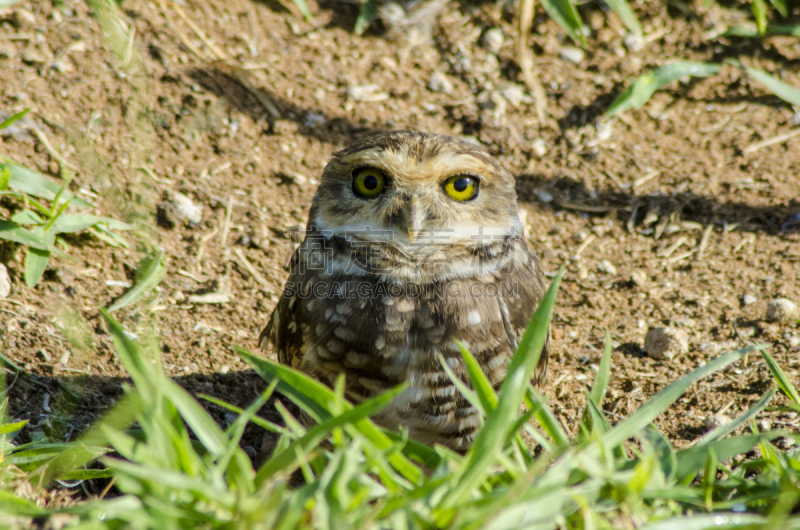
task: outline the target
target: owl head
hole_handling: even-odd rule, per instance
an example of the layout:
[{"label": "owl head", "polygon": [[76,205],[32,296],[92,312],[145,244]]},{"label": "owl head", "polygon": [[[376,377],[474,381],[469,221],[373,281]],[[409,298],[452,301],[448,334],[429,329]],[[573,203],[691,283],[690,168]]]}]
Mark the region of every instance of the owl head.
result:
[{"label": "owl head", "polygon": [[395,131],[366,136],[335,155],[324,170],[309,216],[309,229],[315,229],[324,234],[406,247],[440,245],[474,245],[483,239],[519,235],[521,231],[513,176],[481,148],[458,138],[413,131]]}]

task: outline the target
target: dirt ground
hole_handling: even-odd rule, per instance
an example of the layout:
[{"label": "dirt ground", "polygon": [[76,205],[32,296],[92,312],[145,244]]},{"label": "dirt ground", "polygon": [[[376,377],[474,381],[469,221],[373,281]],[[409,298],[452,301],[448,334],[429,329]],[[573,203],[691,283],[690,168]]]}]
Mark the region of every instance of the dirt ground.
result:
[{"label": "dirt ground", "polygon": [[[798,383],[800,332],[797,322],[769,323],[765,317],[767,302],[781,296],[800,303],[800,137],[755,149],[761,141],[798,129],[800,114],[729,65],[713,78],[669,86],[642,108],[609,120],[602,113],[633,77],[672,58],[706,61],[738,58],[800,87],[800,42],[779,36],[759,41],[712,37],[721,27],[746,21],[750,9],[649,2],[636,8],[648,37],[638,44],[627,38],[619,20],[592,3],[580,8],[593,37],[582,55],[555,23],[540,13],[533,24],[533,49],[548,103],[547,119],[541,125],[515,59],[513,3],[449,3],[427,38],[414,40],[379,23],[361,38],[352,32],[359,5],[329,0],[312,4],[313,25],[276,2],[153,2],[126,0],[121,7],[135,38],[116,56],[84,1],[24,2],[0,11],[0,112],[9,115],[31,106],[36,110],[2,137],[1,153],[59,180],[64,166],[78,169],[70,189],[95,203],[97,213],[149,222],[148,235],[166,250],[169,268],[155,299],[147,304],[160,332],[165,371],[192,392],[209,394],[245,407],[265,386],[230,349],[233,343],[256,351],[258,335],[280,295],[292,244],[286,229],[304,224],[319,174],[332,153],[371,130],[416,129],[475,138],[515,174],[531,241],[549,274],[568,263],[553,325],[553,357],[544,391],[562,424],[573,432],[600,359],[606,331],[613,337],[613,371],[605,408],[612,423],[627,415],[670,382],[721,353],[753,343],[766,343],[787,374]],[[37,289],[24,286],[22,252],[6,246],[1,258],[12,276],[12,293],[0,302],[0,349],[25,372],[11,376],[11,417],[31,421],[21,440],[42,434],[70,440],[118,397],[124,377],[97,309],[122,295],[141,255],[134,249],[114,249],[90,236],[68,238],[74,262],[55,258]],[[753,355],[692,388],[656,422],[677,446],[685,446],[707,430],[706,417],[740,415],[773,384],[761,357]],[[659,326],[679,327],[688,335],[689,351],[670,360],[652,360],[642,349],[647,330]],[[65,338],[66,306],[79,311],[94,349],[77,351]],[[114,313],[134,334],[150,321],[141,304]],[[173,202],[182,194],[202,209],[198,223],[182,220]],[[764,416],[773,427],[797,431],[800,421],[794,413],[770,412]],[[0,200],[0,219],[12,214],[13,203]],[[208,293],[222,293],[222,303],[205,303]]]}]

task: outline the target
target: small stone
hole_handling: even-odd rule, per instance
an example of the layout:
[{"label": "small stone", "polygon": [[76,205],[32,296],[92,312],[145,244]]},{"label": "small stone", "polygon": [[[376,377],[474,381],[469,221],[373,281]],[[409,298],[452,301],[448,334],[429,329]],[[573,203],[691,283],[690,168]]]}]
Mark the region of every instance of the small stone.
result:
[{"label": "small stone", "polygon": [[453,91],[453,84],[447,77],[445,74],[439,71],[435,71],[431,76],[427,84],[427,88],[433,92],[448,94]]},{"label": "small stone", "polygon": [[724,414],[715,414],[715,415],[707,417],[704,422],[705,427],[709,430],[711,430],[723,425],[731,423],[732,419]]},{"label": "small stone", "polygon": [[589,272],[587,268],[584,266],[580,266],[578,269],[577,274],[578,278],[583,281],[587,280],[589,276]]},{"label": "small stone", "polygon": [[765,432],[770,430],[772,426],[771,425],[770,421],[766,419],[761,419],[758,423],[758,427],[760,431]]},{"label": "small stone", "polygon": [[34,51],[29,49],[22,51],[21,58],[24,63],[32,65],[44,63],[44,59],[40,55]]},{"label": "small stone", "polygon": [[602,273],[610,275],[616,275],[617,271],[616,267],[608,260],[603,260],[597,264],[597,270]]},{"label": "small stone", "polygon": [[11,21],[12,25],[18,28],[21,28],[34,25],[36,21],[35,15],[31,12],[27,10],[23,9],[15,9],[12,14]]},{"label": "small stone", "polygon": [[644,43],[644,39],[641,37],[630,33],[624,37],[623,41],[626,47],[630,51],[637,51],[643,48]]},{"label": "small stone", "polygon": [[38,355],[38,356],[46,362],[51,362],[51,357],[44,347],[43,349],[39,350]]},{"label": "small stone", "polygon": [[370,102],[374,102],[383,101],[389,98],[389,94],[381,91],[381,88],[375,84],[354,86],[347,89],[347,96],[355,101]]},{"label": "small stone", "polygon": [[491,28],[484,33],[482,41],[482,44],[485,49],[494,54],[498,54],[502,48],[505,40],[504,31],[500,28]]},{"label": "small stone", "polygon": [[187,196],[180,193],[176,193],[173,202],[178,216],[187,220],[192,224],[195,225],[199,224],[202,220],[203,206],[194,204],[194,202]]},{"label": "small stone", "polygon": [[678,329],[666,327],[656,327],[649,330],[645,338],[644,349],[651,358],[663,360],[667,360],[671,359],[677,355],[688,352],[688,338],[685,332]]},{"label": "small stone", "polygon": [[51,68],[56,71],[60,73],[66,73],[72,71],[72,66],[67,61],[57,60],[52,64]]},{"label": "small stone", "polygon": [[789,346],[793,348],[800,346],[800,337],[796,336],[797,335],[793,335],[791,336],[790,336],[786,339]]},{"label": "small stone", "polygon": [[4,265],[0,263],[0,299],[8,297],[10,293],[11,289],[11,281],[7,269]]},{"label": "small stone", "polygon": [[546,191],[542,191],[544,190],[538,192],[536,196],[538,201],[546,204],[552,202],[554,199],[553,195]]},{"label": "small stone", "polygon": [[6,48],[0,49],[0,59],[11,59],[15,57],[16,53],[14,48],[8,47],[10,48]]},{"label": "small stone", "polygon": [[226,374],[230,372],[230,367],[227,365],[223,365],[220,369],[220,373],[222,374]]},{"label": "small stone", "polygon": [[791,120],[791,125],[796,126],[800,125],[800,112],[797,112],[792,115]]},{"label": "small stone", "polygon": [[547,153],[547,145],[544,139],[538,138],[532,142],[531,147],[534,154],[535,155],[540,158],[545,156]]},{"label": "small stone", "polygon": [[746,294],[742,296],[742,304],[745,306],[751,305],[757,302],[758,298],[753,295],[749,294]]},{"label": "small stone", "polygon": [[577,65],[583,61],[585,55],[584,51],[579,48],[571,47],[566,47],[561,50],[560,54],[560,58],[563,60]]},{"label": "small stone", "polygon": [[779,322],[784,322],[794,320],[800,318],[800,313],[796,304],[790,300],[784,298],[781,298],[770,301],[767,307],[766,314],[767,320]]},{"label": "small stone", "polygon": [[575,241],[579,242],[583,242],[588,237],[586,232],[582,230],[577,231],[579,232],[574,233],[572,237]]},{"label": "small stone", "polygon": [[522,86],[516,84],[512,84],[502,89],[501,94],[512,106],[517,107],[522,103],[524,96],[524,90]]}]

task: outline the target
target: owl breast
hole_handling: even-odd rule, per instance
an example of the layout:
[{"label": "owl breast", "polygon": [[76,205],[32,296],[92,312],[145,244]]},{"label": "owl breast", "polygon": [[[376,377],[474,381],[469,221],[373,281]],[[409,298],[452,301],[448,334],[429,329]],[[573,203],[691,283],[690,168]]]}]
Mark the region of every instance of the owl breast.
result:
[{"label": "owl breast", "polygon": [[[468,448],[481,424],[479,414],[458,391],[443,367],[443,362],[464,382],[468,380],[457,341],[461,341],[475,356],[495,389],[500,387],[518,339],[542,295],[543,285],[538,260],[521,239],[511,237],[472,249],[449,248],[446,252],[428,252],[422,257],[390,248],[358,247],[354,251],[352,243],[334,238],[321,245],[304,242],[293,257],[291,274],[284,293],[263,335],[275,345],[280,362],[295,367],[332,387],[339,374],[345,373],[346,396],[356,403],[405,382],[409,387],[374,419],[389,429],[407,428],[411,437],[427,443],[438,443],[462,452]],[[543,378],[546,365],[546,350],[537,375]],[[336,246],[350,246],[347,252]]]}]

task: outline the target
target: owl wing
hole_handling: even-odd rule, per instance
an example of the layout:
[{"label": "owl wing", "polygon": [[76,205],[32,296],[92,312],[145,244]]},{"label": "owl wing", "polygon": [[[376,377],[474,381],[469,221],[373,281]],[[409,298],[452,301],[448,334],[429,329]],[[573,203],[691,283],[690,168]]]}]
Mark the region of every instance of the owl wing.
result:
[{"label": "owl wing", "polygon": [[[544,276],[538,258],[523,239],[513,241],[509,248],[512,253],[511,266],[502,279],[502,287],[499,300],[501,312],[509,339],[509,343],[515,351],[533,314],[536,310],[543,297],[546,287]],[[548,328],[547,337],[538,364],[533,373],[532,382],[536,385],[543,383],[546,378],[550,348],[550,334]]]}]

